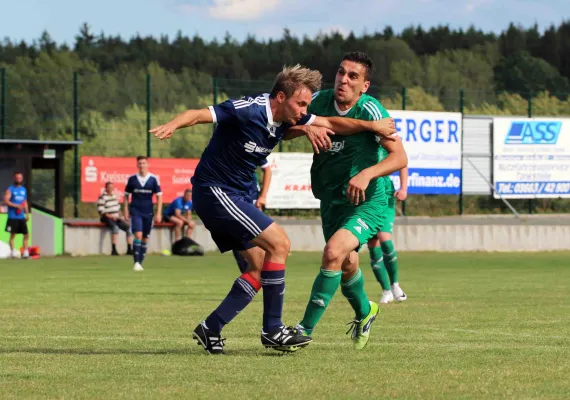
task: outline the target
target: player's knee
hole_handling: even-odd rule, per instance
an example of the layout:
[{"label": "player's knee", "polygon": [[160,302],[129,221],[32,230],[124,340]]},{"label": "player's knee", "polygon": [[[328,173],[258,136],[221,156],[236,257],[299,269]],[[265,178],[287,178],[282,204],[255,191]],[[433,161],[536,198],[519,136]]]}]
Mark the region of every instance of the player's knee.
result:
[{"label": "player's knee", "polygon": [[285,256],[286,257],[289,253],[291,244],[289,239],[287,235],[286,235],[284,231],[280,231],[280,233],[274,237],[274,239],[270,244],[270,248],[266,251],[275,255]]},{"label": "player's knee", "polygon": [[327,243],[324,250],[323,255],[323,266],[330,267],[341,267],[343,260],[346,255],[341,253],[343,251],[336,246]]},{"label": "player's knee", "polygon": [[188,225],[188,226],[190,229],[194,229],[196,224],[194,223],[196,222],[190,221]]},{"label": "player's knee", "polygon": [[283,234],[277,245],[276,251],[277,250],[279,254],[285,255],[285,256],[289,254],[291,245],[291,243],[287,235]]},{"label": "player's knee", "polygon": [[385,242],[391,240],[392,240],[392,234],[387,232],[380,232],[377,236],[377,237],[379,240],[379,242]]},{"label": "player's knee", "polygon": [[357,271],[359,267],[358,256],[359,255],[355,252],[351,252],[349,256],[345,259],[342,265],[342,274],[343,280],[346,280],[354,275]]}]

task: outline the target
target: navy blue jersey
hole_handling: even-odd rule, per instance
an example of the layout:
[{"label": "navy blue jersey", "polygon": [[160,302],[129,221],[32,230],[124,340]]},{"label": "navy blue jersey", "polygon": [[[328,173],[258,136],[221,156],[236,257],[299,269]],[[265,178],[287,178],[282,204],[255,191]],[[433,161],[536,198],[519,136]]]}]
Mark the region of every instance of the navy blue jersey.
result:
[{"label": "navy blue jersey", "polygon": [[[255,184],[250,188],[249,193],[249,197],[253,200],[251,201],[256,201],[259,196],[260,191],[261,189],[257,178],[257,174],[254,173],[253,178]],[[260,161],[259,167],[262,169],[269,168],[271,167],[267,158],[262,158]]]},{"label": "navy blue jersey", "polygon": [[131,215],[151,216],[154,214],[152,198],[155,193],[158,196],[162,195],[160,185],[157,177],[150,173],[143,177],[137,174],[129,177],[125,190],[125,195],[131,195],[129,209]]},{"label": "navy blue jersey", "polygon": [[[229,100],[214,106],[209,107],[213,120],[217,125],[213,135],[202,155],[192,178],[192,185],[197,186],[207,187],[214,186],[228,190],[248,193],[252,191],[256,185],[255,174],[256,169],[279,142],[291,125],[274,121],[270,106],[269,95],[265,94],[255,97],[247,97],[237,100]],[[297,125],[308,125],[313,122],[314,117],[308,114],[299,121]]]}]

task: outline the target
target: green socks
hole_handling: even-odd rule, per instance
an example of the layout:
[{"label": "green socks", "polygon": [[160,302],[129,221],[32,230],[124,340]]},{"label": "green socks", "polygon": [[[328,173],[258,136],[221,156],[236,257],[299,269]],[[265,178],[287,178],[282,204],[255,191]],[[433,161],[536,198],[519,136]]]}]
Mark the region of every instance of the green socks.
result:
[{"label": "green socks", "polygon": [[360,269],[358,269],[357,273],[347,281],[341,283],[341,289],[342,293],[350,303],[356,314],[356,319],[361,320],[365,318],[370,312],[370,304],[364,289],[364,280]]},{"label": "green socks", "polygon": [[377,280],[380,284],[383,290],[390,290],[390,283],[389,279],[388,272],[385,266],[381,247],[374,247],[369,249],[370,256],[371,262],[371,266],[374,274]]},{"label": "green socks", "polygon": [[399,282],[398,273],[398,261],[397,254],[394,247],[393,242],[390,240],[385,242],[381,243],[381,249],[383,253],[384,261],[390,280],[392,284]]},{"label": "green socks", "polygon": [[300,324],[304,329],[307,334],[311,334],[314,328],[324,313],[327,307],[339,286],[341,279],[342,272],[327,270],[321,268],[319,273],[313,285],[309,302],[306,309],[303,319]]}]

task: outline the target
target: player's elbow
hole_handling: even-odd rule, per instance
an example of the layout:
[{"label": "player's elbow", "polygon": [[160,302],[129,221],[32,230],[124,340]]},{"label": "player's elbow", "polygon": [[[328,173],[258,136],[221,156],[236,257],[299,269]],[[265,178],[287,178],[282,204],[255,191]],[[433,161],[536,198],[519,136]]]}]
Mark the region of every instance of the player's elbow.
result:
[{"label": "player's elbow", "polygon": [[400,151],[402,152],[398,152],[397,157],[397,162],[398,166],[397,170],[400,170],[408,166],[408,159],[407,155],[405,151]]}]

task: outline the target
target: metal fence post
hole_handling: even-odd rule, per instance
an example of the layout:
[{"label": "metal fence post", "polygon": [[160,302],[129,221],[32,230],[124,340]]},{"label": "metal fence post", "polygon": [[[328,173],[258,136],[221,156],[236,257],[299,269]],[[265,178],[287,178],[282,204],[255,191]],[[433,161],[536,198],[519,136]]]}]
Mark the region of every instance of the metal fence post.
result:
[{"label": "metal fence post", "polygon": [[528,118],[532,118],[532,99],[533,93],[531,92],[530,91],[528,99],[527,114]]},{"label": "metal fence post", "polygon": [[0,93],[0,138],[5,140],[6,134],[6,117],[7,87],[6,68],[2,68],[0,71],[0,86],[1,84]]},{"label": "metal fence post", "polygon": [[[74,146],[74,219],[79,217],[78,203],[79,205],[79,189],[80,191],[79,172],[80,168],[79,163],[79,147],[76,143]],[[73,72],[73,126],[74,140],[77,141],[79,140],[78,120],[79,119],[78,96],[78,72]]]},{"label": "metal fence post", "polygon": [[[402,110],[405,110],[406,108],[406,103],[407,91],[406,87],[403,87],[401,92],[402,100]],[[402,215],[405,216],[406,214],[406,200],[403,200],[402,203]]]},{"label": "metal fence post", "polygon": [[147,148],[147,157],[150,158],[151,156],[151,133],[150,135],[151,124],[151,75],[147,73],[146,80],[146,114]]},{"label": "metal fence post", "polygon": [[459,107],[462,118],[461,142],[460,159],[460,192],[458,202],[459,215],[463,215],[463,146],[463,135],[464,129],[463,131],[464,103],[464,89],[460,89],[460,98]]},{"label": "metal fence post", "polygon": [[[533,107],[532,102],[533,93],[531,92],[530,92],[528,97],[528,101],[527,114],[528,118],[532,118]],[[528,214],[532,214],[533,212],[533,201],[534,200],[530,199],[528,201]]]}]

